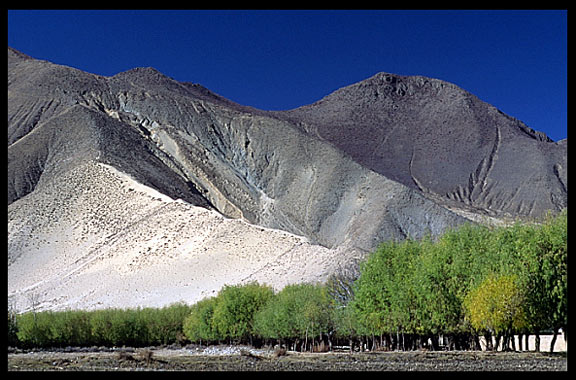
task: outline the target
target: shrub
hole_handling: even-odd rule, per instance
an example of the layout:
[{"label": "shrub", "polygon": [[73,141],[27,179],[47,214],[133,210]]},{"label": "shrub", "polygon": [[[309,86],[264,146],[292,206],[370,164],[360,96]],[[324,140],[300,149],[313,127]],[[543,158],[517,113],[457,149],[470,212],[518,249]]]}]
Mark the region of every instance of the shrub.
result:
[{"label": "shrub", "polygon": [[18,329],[17,336],[22,345],[26,347],[45,347],[54,345],[54,341],[52,337],[52,332],[51,327],[53,324],[54,316],[54,312],[31,312],[20,315],[17,317]]},{"label": "shrub", "polygon": [[89,313],[85,311],[78,311],[66,310],[68,311],[57,312],[52,314],[50,330],[52,344],[58,346],[78,346],[90,344],[92,340],[90,328]]}]

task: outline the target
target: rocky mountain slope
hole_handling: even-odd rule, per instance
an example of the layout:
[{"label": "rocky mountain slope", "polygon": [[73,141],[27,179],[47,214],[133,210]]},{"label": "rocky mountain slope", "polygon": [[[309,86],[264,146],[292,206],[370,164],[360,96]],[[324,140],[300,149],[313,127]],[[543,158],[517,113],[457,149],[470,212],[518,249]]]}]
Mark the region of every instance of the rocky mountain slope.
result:
[{"label": "rocky mountain slope", "polygon": [[533,130],[518,120],[504,114],[494,107],[452,84],[438,80],[419,76],[409,77],[380,73],[364,81],[341,89],[313,104],[283,113],[303,129],[335,145],[365,167],[423,193],[442,204],[465,205],[494,216],[513,215],[539,216],[547,210],[557,210],[566,206],[566,141],[559,144],[552,141],[545,134]]},{"label": "rocky mountain slope", "polygon": [[291,282],[321,281],[334,272],[354,270],[356,262],[383,240],[441,234],[448,227],[470,220],[523,216],[535,217],[548,210],[558,211],[567,205],[566,142],[554,142],[453,85],[435,79],[381,74],[341,89],[314,104],[288,111],[264,111],[236,104],[196,84],[178,82],[151,68],[137,68],[108,78],[35,59],[8,48],[8,249],[9,299],[16,309],[163,305],[176,301],[194,302],[228,284],[256,280],[279,288]]}]

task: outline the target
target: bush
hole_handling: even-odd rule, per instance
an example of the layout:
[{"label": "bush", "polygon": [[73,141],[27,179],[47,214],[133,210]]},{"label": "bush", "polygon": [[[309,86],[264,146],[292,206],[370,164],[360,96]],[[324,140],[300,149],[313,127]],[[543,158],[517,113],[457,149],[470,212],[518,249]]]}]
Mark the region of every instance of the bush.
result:
[{"label": "bush", "polygon": [[51,327],[53,324],[54,316],[53,312],[32,312],[17,316],[18,331],[17,334],[19,342],[25,347],[39,347],[54,346],[54,341]]}]

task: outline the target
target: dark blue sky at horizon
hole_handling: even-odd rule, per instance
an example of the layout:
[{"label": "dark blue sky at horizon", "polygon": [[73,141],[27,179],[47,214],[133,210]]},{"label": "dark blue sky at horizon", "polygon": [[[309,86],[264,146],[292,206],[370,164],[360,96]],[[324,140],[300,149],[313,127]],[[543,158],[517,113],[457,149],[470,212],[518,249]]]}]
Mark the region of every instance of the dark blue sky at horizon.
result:
[{"label": "dark blue sky at horizon", "polygon": [[365,79],[379,72],[433,77],[456,84],[532,128],[543,132],[556,141],[567,137],[567,10],[503,10],[493,11],[405,10],[172,10],[8,10],[8,45],[30,56],[108,77],[135,67],[153,67],[176,80],[198,83],[219,94],[238,103],[266,110],[290,109],[314,102],[340,88]]}]

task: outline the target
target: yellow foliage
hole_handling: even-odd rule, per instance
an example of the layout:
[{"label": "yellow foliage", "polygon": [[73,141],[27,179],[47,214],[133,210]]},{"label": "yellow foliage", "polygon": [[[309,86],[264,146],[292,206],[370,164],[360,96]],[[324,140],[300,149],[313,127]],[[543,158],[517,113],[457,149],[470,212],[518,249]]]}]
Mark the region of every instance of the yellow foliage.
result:
[{"label": "yellow foliage", "polygon": [[500,333],[510,329],[518,330],[524,327],[525,321],[523,307],[524,296],[523,292],[519,286],[515,275],[501,276],[500,277],[490,276],[468,294],[464,299],[464,303],[467,319],[475,330],[486,330],[495,333]]}]

